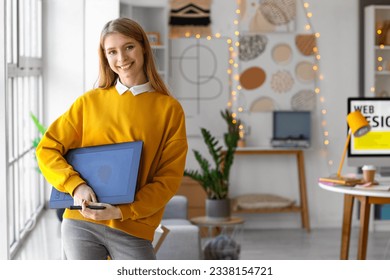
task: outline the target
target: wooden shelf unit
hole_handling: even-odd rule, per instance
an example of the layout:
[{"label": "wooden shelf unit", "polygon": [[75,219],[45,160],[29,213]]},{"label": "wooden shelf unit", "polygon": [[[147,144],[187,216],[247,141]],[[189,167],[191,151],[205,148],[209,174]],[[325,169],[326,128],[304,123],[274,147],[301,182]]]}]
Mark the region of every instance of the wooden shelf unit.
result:
[{"label": "wooden shelf unit", "polygon": [[307,199],[306,182],[305,172],[304,157],[304,151],[301,149],[287,149],[277,148],[279,149],[271,148],[256,148],[248,147],[246,148],[238,148],[235,153],[237,155],[248,155],[252,156],[259,155],[295,155],[296,159],[299,184],[298,184],[300,199],[300,204],[286,207],[276,208],[261,208],[240,210],[236,210],[233,212],[239,214],[262,213],[277,213],[296,212],[300,212],[301,214],[302,227],[306,229],[309,233],[310,231],[309,212]]}]

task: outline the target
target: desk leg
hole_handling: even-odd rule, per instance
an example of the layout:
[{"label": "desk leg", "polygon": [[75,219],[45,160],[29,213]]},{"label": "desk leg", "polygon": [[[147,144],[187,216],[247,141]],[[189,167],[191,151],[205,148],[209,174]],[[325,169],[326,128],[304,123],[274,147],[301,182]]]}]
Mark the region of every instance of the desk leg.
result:
[{"label": "desk leg", "polygon": [[349,246],[350,242],[351,226],[352,212],[353,208],[354,198],[352,195],[345,194],[344,197],[344,207],[343,220],[342,229],[341,246],[340,259],[343,260],[347,260],[348,258]]},{"label": "desk leg", "polygon": [[304,161],[304,156],[303,151],[299,151],[297,154],[297,164],[299,179],[300,202],[301,204],[301,211],[302,227],[304,227],[309,233],[310,231],[309,213],[308,206],[306,190],[305,168]]},{"label": "desk leg", "polygon": [[357,255],[358,260],[364,260],[366,259],[367,247],[368,234],[368,230],[370,215],[370,204],[368,201],[368,197],[362,197],[359,199],[361,203],[360,207],[360,231],[359,236],[358,253],[358,257]]}]

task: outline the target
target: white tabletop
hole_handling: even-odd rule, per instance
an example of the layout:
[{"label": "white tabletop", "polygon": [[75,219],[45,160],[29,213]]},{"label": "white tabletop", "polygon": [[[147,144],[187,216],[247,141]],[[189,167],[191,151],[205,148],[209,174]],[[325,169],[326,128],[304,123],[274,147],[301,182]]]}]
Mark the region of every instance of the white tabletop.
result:
[{"label": "white tabletop", "polygon": [[384,190],[379,190],[377,189],[383,186],[389,186],[390,188],[390,182],[381,182],[381,184],[376,187],[376,186],[363,189],[359,189],[354,187],[338,185],[330,185],[323,183],[319,182],[319,187],[328,191],[329,191],[346,194],[357,195],[375,197],[390,197],[390,191]]}]

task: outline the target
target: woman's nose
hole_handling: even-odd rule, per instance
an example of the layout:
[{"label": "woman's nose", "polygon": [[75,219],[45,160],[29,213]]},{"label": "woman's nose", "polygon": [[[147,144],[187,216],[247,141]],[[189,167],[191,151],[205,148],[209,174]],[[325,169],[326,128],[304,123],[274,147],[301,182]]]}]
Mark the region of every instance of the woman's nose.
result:
[{"label": "woman's nose", "polygon": [[118,54],[118,61],[121,61],[122,62],[126,60],[127,58],[126,54],[124,52],[120,51]]}]

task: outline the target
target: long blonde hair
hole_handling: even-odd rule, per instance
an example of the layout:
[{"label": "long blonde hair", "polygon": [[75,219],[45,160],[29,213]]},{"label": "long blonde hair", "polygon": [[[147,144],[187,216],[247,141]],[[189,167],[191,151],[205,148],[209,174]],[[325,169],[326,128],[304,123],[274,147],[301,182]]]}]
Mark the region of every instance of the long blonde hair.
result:
[{"label": "long blonde hair", "polygon": [[134,39],[140,43],[144,51],[144,71],[151,85],[156,91],[167,95],[171,95],[167,87],[157,71],[151,47],[146,34],[142,27],[136,22],[127,18],[120,18],[107,22],[101,33],[99,49],[98,51],[99,55],[99,67],[98,88],[108,88],[116,84],[118,76],[110,67],[104,51],[104,40],[109,34],[118,33]]}]

